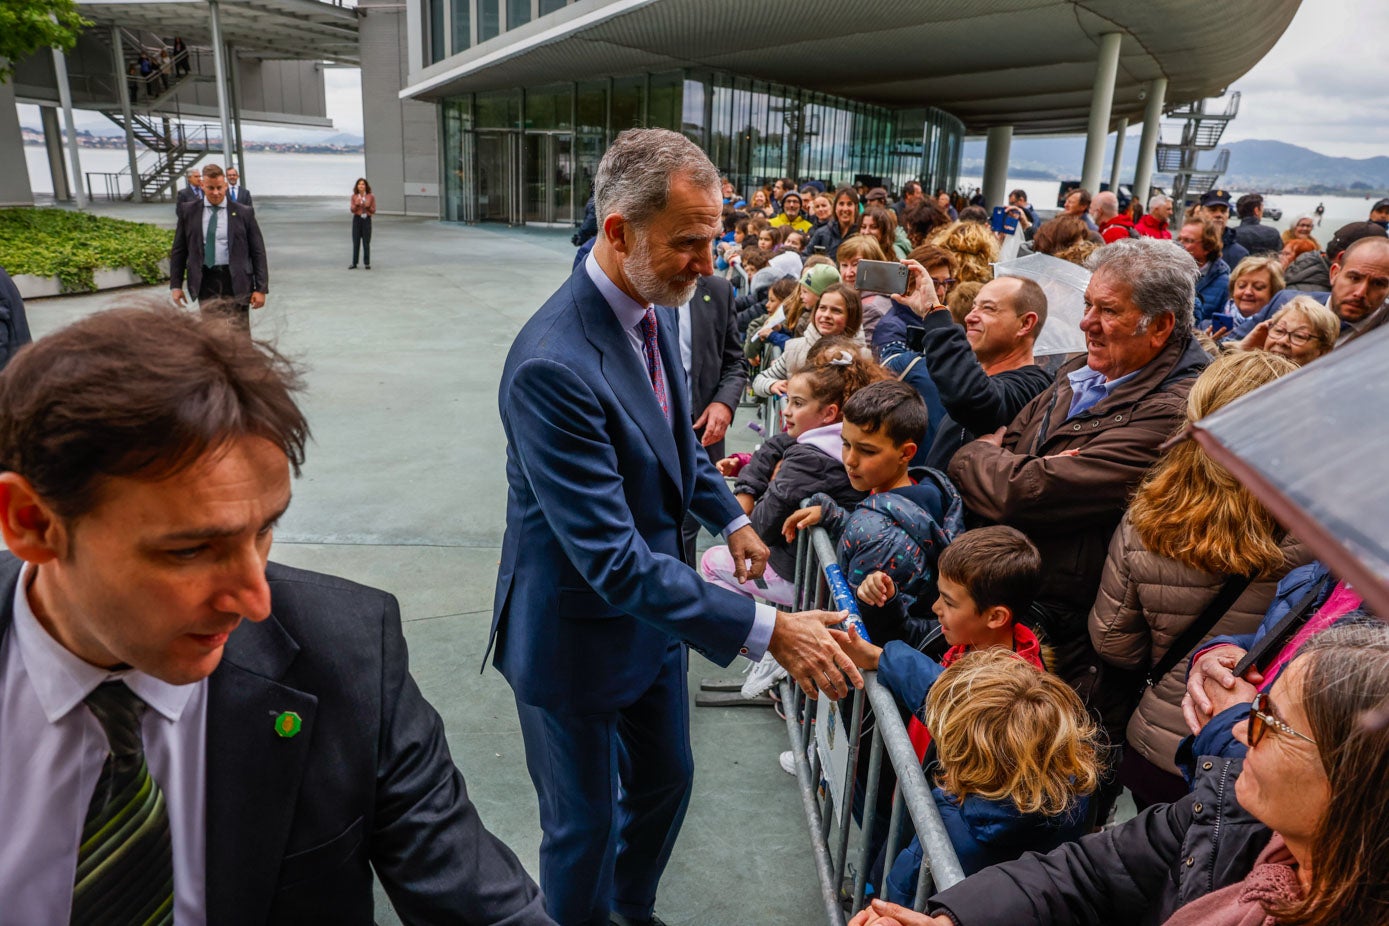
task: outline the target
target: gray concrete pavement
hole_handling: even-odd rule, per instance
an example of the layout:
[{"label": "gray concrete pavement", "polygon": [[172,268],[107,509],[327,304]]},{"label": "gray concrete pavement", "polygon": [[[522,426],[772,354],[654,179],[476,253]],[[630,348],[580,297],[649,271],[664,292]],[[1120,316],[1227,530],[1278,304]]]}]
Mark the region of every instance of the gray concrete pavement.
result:
[{"label": "gray concrete pavement", "polygon": [[[254,314],[254,335],[270,338],[307,368],[306,408],[314,434],[307,464],[271,553],[277,561],[345,576],[395,593],[401,601],[413,670],[424,693],[442,714],[453,753],[486,822],[535,874],[541,832],[509,686],[491,667],[481,671],[504,518],[504,443],[496,407],[496,388],[507,347],[523,323],[568,274],[573,253],[566,232],[498,229],[377,216],[371,270],[350,270],[350,218],[340,202],[266,200],[256,207],[270,255],[271,289],[266,308]],[[786,746],[785,727],[769,710],[695,709],[692,728],[697,768],[692,806],[658,899],[658,912],[673,926],[713,926],[749,922],[809,924],[823,920],[804,818],[794,780],[779,769],[776,756]],[[78,317],[158,289],[31,301],[27,309],[36,338]],[[106,214],[173,225],[171,205],[98,206]],[[708,675],[734,676],[693,655],[691,684]],[[754,438],[739,418],[730,438],[739,450]],[[377,914],[381,923],[397,922],[384,901]]]}]

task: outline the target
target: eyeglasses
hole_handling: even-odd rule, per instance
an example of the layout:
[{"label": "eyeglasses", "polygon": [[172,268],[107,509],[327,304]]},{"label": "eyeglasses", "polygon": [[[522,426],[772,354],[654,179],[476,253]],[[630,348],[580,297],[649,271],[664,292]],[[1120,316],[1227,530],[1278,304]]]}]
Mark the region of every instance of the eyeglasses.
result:
[{"label": "eyeglasses", "polygon": [[948,292],[959,282],[953,278],[948,278],[941,280],[937,280],[933,278],[934,287],[939,291]]},{"label": "eyeglasses", "polygon": [[1268,335],[1286,339],[1295,346],[1302,346],[1319,337],[1315,334],[1302,329],[1291,330],[1279,325],[1269,328]]},{"label": "eyeglasses", "polygon": [[1281,734],[1299,738],[1315,746],[1316,742],[1310,737],[1294,729],[1272,713],[1273,706],[1266,692],[1258,692],[1250,706],[1247,735],[1249,747],[1254,747],[1259,743],[1270,727]]}]

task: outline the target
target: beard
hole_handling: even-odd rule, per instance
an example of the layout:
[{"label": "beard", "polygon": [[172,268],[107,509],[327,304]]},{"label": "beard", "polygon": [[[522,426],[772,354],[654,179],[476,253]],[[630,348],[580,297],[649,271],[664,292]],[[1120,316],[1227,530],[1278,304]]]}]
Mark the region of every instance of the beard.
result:
[{"label": "beard", "polygon": [[663,279],[652,267],[649,245],[644,235],[639,235],[630,255],[623,265],[623,270],[631,285],[642,298],[654,305],[673,307],[682,305],[691,299],[697,287],[698,276],[692,276],[687,281],[679,279]]}]

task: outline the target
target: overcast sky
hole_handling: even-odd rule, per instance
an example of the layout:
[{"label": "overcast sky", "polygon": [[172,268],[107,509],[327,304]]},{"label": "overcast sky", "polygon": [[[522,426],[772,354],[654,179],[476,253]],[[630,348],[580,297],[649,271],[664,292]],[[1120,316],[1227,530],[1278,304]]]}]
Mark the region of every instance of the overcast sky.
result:
[{"label": "overcast sky", "polygon": [[[1240,113],[1224,135],[1225,142],[1253,138],[1282,140],[1332,155],[1360,158],[1389,154],[1389,130],[1383,118],[1382,99],[1389,82],[1389,57],[1378,46],[1389,39],[1389,3],[1384,0],[1305,0],[1284,36],[1258,65],[1230,87],[1243,93]],[[327,114],[333,119],[337,132],[362,135],[362,117],[359,72],[355,69],[326,68],[325,76]],[[253,126],[246,128],[247,138],[269,141],[321,137],[332,132]],[[79,115],[79,127],[108,132],[110,123],[94,113]],[[21,107],[21,121],[37,127],[38,117],[32,107]],[[1230,42],[1239,42],[1238,24],[1230,24]]]}]

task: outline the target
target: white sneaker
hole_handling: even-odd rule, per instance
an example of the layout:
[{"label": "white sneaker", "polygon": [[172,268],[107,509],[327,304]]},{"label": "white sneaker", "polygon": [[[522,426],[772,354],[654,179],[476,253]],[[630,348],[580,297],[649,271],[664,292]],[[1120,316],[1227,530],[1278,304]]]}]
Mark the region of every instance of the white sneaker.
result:
[{"label": "white sneaker", "polygon": [[747,677],[741,689],[742,696],[746,699],[754,699],[760,697],[774,686],[782,679],[789,677],[789,673],[777,662],[770,652],[765,654],[760,661],[750,666]]},{"label": "white sneaker", "polygon": [[790,750],[780,752],[779,759],[780,767],[787,773],[793,776],[796,776],[796,769],[794,753]]}]

